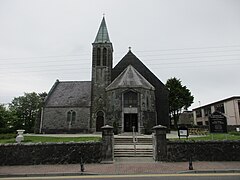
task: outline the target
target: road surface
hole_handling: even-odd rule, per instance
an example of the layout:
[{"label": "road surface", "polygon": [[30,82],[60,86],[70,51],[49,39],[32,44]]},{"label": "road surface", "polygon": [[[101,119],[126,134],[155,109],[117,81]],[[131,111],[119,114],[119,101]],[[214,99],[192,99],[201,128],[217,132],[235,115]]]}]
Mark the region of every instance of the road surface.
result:
[{"label": "road surface", "polygon": [[240,180],[240,173],[216,173],[212,174],[157,174],[137,175],[101,175],[73,176],[52,176],[46,177],[48,176],[38,177],[13,177],[1,178],[1,180],[29,180],[27,179],[36,180],[44,179],[47,180],[55,180],[59,179],[64,180],[78,180],[76,179],[83,180],[104,180],[108,179],[117,180],[167,180],[217,180]]}]

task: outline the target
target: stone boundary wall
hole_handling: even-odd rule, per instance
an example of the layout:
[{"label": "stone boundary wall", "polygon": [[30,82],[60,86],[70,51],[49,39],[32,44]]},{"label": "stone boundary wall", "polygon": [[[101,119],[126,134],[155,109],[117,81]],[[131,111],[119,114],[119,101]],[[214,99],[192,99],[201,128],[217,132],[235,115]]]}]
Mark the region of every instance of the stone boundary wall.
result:
[{"label": "stone boundary wall", "polygon": [[166,160],[169,161],[188,161],[190,156],[192,156],[192,160],[195,161],[240,161],[240,141],[231,141],[225,140],[227,141],[194,141],[190,142],[184,141],[167,141],[167,155]]},{"label": "stone boundary wall", "polygon": [[102,142],[81,142],[77,143],[75,142],[73,143],[33,143],[15,144],[17,143],[11,144],[0,144],[0,165],[24,165],[47,164],[69,164],[80,163],[81,156],[82,154],[83,161],[89,163],[94,163],[102,161]]}]

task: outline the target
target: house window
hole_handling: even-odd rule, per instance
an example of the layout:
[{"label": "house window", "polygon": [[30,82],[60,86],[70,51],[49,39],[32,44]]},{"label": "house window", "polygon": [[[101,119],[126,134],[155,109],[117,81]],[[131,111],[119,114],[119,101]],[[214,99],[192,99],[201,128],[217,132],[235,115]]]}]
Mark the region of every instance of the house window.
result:
[{"label": "house window", "polygon": [[99,48],[97,48],[97,66],[100,66],[101,62],[100,64],[101,60],[101,49]]},{"label": "house window", "polygon": [[104,66],[108,65],[106,64],[107,60],[107,49],[105,47],[103,50],[103,66]]},{"label": "house window", "polygon": [[199,110],[196,110],[196,116],[197,118],[202,117],[201,109],[197,109]]},{"label": "house window", "polygon": [[205,116],[209,116],[211,113],[211,107],[210,106],[205,108],[204,109],[204,114]]},{"label": "house window", "polygon": [[124,95],[124,107],[137,107],[138,102],[138,98],[137,93],[130,91],[128,93],[127,91]]},{"label": "house window", "polygon": [[220,104],[218,104],[214,106],[216,112],[217,111],[218,111],[222,113],[225,113],[224,104],[222,103]]},{"label": "house window", "polygon": [[76,112],[72,110],[71,110],[67,112],[67,121],[68,123],[72,123],[76,121]]},{"label": "house window", "polygon": [[203,125],[203,122],[197,122],[197,125]]}]

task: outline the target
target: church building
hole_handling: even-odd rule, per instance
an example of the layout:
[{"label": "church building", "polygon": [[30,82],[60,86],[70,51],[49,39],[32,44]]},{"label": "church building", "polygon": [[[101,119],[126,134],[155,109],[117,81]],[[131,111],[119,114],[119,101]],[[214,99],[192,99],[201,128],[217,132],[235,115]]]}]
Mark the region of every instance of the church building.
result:
[{"label": "church building", "polygon": [[91,81],[61,81],[57,80],[46,97],[42,113],[40,128],[40,133],[92,133],[101,131],[101,127],[108,124],[114,127],[114,132],[118,134],[128,132],[132,132],[134,128],[138,133],[147,134],[151,133],[151,128],[156,125],[160,124],[169,127],[169,116],[168,91],[164,84],[132,53],[130,48],[128,52],[118,63],[114,68],[113,65],[113,46],[110,40],[104,16],[101,23],[96,37],[92,45],[92,76]]}]

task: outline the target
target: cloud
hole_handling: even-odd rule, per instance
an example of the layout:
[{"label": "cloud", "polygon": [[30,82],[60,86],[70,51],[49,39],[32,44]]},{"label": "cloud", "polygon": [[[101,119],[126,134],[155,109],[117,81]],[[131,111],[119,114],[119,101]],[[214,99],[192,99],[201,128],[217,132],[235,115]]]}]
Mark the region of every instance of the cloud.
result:
[{"label": "cloud", "polygon": [[132,46],[132,51],[165,83],[168,78],[173,77],[180,78],[185,85],[190,89],[195,97],[194,106],[198,105],[198,101],[205,103],[238,94],[239,85],[237,76],[240,63],[240,1],[228,0],[198,0],[194,1],[184,0],[166,1],[146,0],[113,0],[91,0],[87,1],[71,0],[41,0],[6,1],[2,0],[0,4],[0,24],[1,28],[0,39],[0,102],[8,102],[20,93],[30,91],[48,91],[56,79],[65,80],[91,80],[91,45],[97,33],[103,13],[105,13],[108,28],[114,48],[114,65],[128,52],[128,47]]}]

